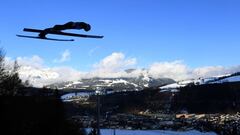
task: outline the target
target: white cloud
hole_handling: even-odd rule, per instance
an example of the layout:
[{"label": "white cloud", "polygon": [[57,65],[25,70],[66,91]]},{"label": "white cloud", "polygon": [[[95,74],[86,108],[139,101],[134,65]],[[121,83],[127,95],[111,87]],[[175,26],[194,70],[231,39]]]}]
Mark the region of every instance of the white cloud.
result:
[{"label": "white cloud", "polygon": [[227,74],[228,72],[228,70],[222,66],[205,66],[207,67],[202,67],[194,69],[192,72],[196,77],[207,77],[219,75],[223,74]]},{"label": "white cloud", "polygon": [[189,77],[189,69],[182,61],[176,60],[178,61],[168,62],[157,62],[153,64],[149,67],[149,73],[152,77],[157,78],[161,77],[168,78],[172,78],[176,80],[184,79]]},{"label": "white cloud", "polygon": [[53,71],[59,74],[59,77],[57,79],[58,82],[73,81],[81,79],[85,74],[86,73],[77,70],[70,67],[64,66],[66,67],[55,67],[51,69]]},{"label": "white cloud", "polygon": [[159,62],[152,64],[149,68],[149,75],[150,75],[155,78],[159,78],[164,77],[171,78],[175,80],[194,79],[194,78],[205,77],[209,77],[216,76],[233,73],[238,72],[240,71],[240,66],[233,66],[229,67],[219,66],[209,66],[194,68],[190,68],[182,61],[176,60],[178,61],[166,62]]},{"label": "white cloud", "polygon": [[[27,80],[29,80],[32,85],[36,87],[41,87],[45,85],[54,83],[58,82],[69,81],[79,80],[83,76],[83,72],[78,71],[70,67],[51,67],[51,68],[44,65],[44,62],[42,58],[36,55],[35,55],[31,57],[19,57],[18,56],[17,61],[20,66],[19,73],[20,78],[24,81]],[[8,66],[12,66],[14,62],[14,61],[12,58],[8,57],[6,57],[5,61]]]},{"label": "white cloud", "polygon": [[[44,63],[43,59],[40,57],[36,55],[31,56],[33,57],[17,57],[16,60],[19,66],[30,66],[36,68],[42,68],[42,66]],[[13,68],[13,65],[15,60],[10,57],[5,57],[5,62],[6,68],[11,69]]]},{"label": "white cloud", "polygon": [[20,78],[24,81],[27,80],[29,80],[31,84],[32,84],[36,87],[41,87],[45,85],[56,83],[59,83],[69,81],[73,81],[81,79],[82,76],[84,76],[83,73],[80,72],[70,67],[62,67],[44,68],[35,68],[27,66],[28,67],[21,67],[19,71]]},{"label": "white cloud", "polygon": [[29,58],[30,57],[17,57],[17,59],[16,59],[19,65],[21,66],[22,65],[26,66],[27,65],[35,67],[42,67],[42,66],[44,62],[42,58],[36,55],[33,56]]},{"label": "white cloud", "polygon": [[115,72],[125,69],[129,68],[135,65],[136,63],[136,59],[134,58],[125,58],[125,55],[123,53],[117,52],[112,53],[110,56],[108,56],[106,57],[98,63],[94,65],[95,70],[97,71],[106,72]]},{"label": "white cloud", "polygon": [[225,67],[221,66],[210,66],[202,67],[194,69],[193,69],[192,73],[194,78],[199,77],[206,77],[217,76],[225,74],[227,74],[236,72],[240,72],[240,65],[238,66]]},{"label": "white cloud", "polygon": [[123,70],[134,67],[136,64],[136,58],[126,58],[124,54],[120,52],[113,52],[112,54],[104,58],[97,63],[93,65],[93,70],[87,73],[86,76],[87,78],[94,77],[115,78],[118,77],[126,77],[128,74]]},{"label": "white cloud", "polygon": [[71,54],[69,50],[65,50],[61,55],[61,58],[57,59],[54,60],[55,63],[62,63],[70,60],[71,56]]}]

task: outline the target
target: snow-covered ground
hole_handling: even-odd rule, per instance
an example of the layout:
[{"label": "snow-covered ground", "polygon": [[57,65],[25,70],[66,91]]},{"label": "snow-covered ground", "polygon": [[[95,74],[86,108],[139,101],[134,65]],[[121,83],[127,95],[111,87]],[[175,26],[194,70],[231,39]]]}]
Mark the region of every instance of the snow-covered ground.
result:
[{"label": "snow-covered ground", "polygon": [[174,83],[172,84],[171,84],[160,87],[160,89],[176,89],[181,87],[185,87],[187,85],[185,84]]},{"label": "snow-covered ground", "polygon": [[219,83],[232,82],[236,82],[240,81],[240,75],[236,76],[233,76],[222,79],[218,81],[212,82],[213,83]]},{"label": "snow-covered ground", "polygon": [[208,84],[222,83],[231,82],[239,82],[240,80],[240,75],[238,74],[227,74],[225,75],[217,76],[205,78],[201,78],[188,80],[181,81],[171,84],[159,87],[160,91],[161,90],[160,92],[164,92],[168,91],[177,92],[180,87],[184,87],[191,84],[199,85]]},{"label": "snow-covered ground", "polygon": [[80,98],[85,99],[89,98],[90,95],[95,94],[92,92],[78,92],[76,93],[69,93],[61,96],[61,98],[63,101],[64,102],[69,102],[74,100],[74,98]]},{"label": "snow-covered ground", "polygon": [[[188,131],[182,131],[184,132],[176,131],[159,130],[124,130],[116,129],[115,131],[115,135],[217,135],[216,133],[212,132],[202,132],[194,130]],[[114,135],[114,130],[112,129],[101,129],[101,135]],[[90,131],[90,129],[87,129],[87,133],[91,132]]]}]

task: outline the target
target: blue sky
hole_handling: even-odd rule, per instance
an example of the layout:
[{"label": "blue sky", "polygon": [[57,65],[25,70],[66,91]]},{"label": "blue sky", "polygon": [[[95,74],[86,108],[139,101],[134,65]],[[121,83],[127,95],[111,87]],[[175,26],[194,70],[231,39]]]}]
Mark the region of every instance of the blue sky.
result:
[{"label": "blue sky", "polygon": [[[114,52],[121,52],[128,58],[136,58],[137,62],[136,67],[147,67],[153,63],[158,62],[181,60],[187,65],[192,68],[208,66],[230,66],[239,65],[240,51],[240,0],[118,0],[120,1],[107,0],[12,0],[1,1],[0,8],[1,19],[0,24],[0,45],[7,52],[7,56],[14,59],[18,57],[30,57],[36,55],[42,58],[46,66],[52,67],[59,66],[68,66],[79,70],[86,71],[90,70],[93,64],[97,63]],[[87,39],[75,38],[76,42],[57,42],[19,38],[14,35],[21,34],[32,35],[31,33],[21,32],[24,27],[43,29],[58,24],[62,24],[69,21],[83,21],[91,24],[92,28],[90,32],[78,31],[69,31],[78,33],[104,35],[104,39]],[[67,61],[57,62],[55,61],[61,57],[62,53],[68,51],[71,57]],[[62,38],[70,38],[68,37],[59,37]]]}]

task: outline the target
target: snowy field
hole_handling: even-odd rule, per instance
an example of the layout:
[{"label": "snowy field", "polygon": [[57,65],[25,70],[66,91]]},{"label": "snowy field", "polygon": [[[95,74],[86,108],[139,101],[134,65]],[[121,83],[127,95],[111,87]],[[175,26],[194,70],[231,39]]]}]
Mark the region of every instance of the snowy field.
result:
[{"label": "snowy field", "polygon": [[[178,131],[173,131],[157,130],[122,130],[116,129],[115,131],[115,135],[217,135],[216,133],[210,132],[202,132],[194,130],[181,132],[180,131],[176,132]],[[114,131],[111,129],[101,129],[101,135],[114,135]],[[90,129],[87,129],[87,133],[91,132],[90,131]]]},{"label": "snowy field", "polygon": [[70,98],[75,98],[73,97],[77,98],[75,97],[81,98],[79,97],[83,98],[87,98],[91,95],[95,93],[92,92],[79,92],[75,93],[69,93],[61,96],[62,101],[65,102],[69,102],[74,100]]}]

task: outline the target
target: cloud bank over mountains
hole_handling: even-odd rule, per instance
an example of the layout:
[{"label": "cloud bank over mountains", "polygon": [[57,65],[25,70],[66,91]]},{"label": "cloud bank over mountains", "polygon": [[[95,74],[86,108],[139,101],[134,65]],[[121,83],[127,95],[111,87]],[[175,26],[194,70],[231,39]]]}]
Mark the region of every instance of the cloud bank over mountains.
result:
[{"label": "cloud bank over mountains", "polygon": [[[210,66],[194,68],[191,68],[187,65],[182,60],[159,62],[155,62],[148,66],[143,69],[137,68],[137,58],[126,57],[124,53],[118,52],[114,52],[108,56],[107,56],[98,62],[92,65],[92,69],[87,72],[82,72],[72,68],[68,66],[62,67],[49,67],[44,64],[44,60],[39,56],[35,55],[31,57],[19,57],[16,59],[20,66],[19,73],[20,77],[24,80],[29,80],[33,85],[37,87],[41,87],[45,85],[54,83],[58,82],[73,81],[78,80],[84,78],[88,78],[99,77],[106,78],[129,77],[137,77],[142,75],[146,75],[155,78],[171,78],[177,81],[180,80],[195,78],[216,76],[240,71],[240,65],[233,66],[229,67],[219,66]],[[67,50],[65,50],[62,55],[58,62],[64,62],[70,59],[70,52]],[[14,60],[10,58],[6,58],[6,65],[13,65]],[[126,72],[127,69],[135,69],[130,72]]]}]

